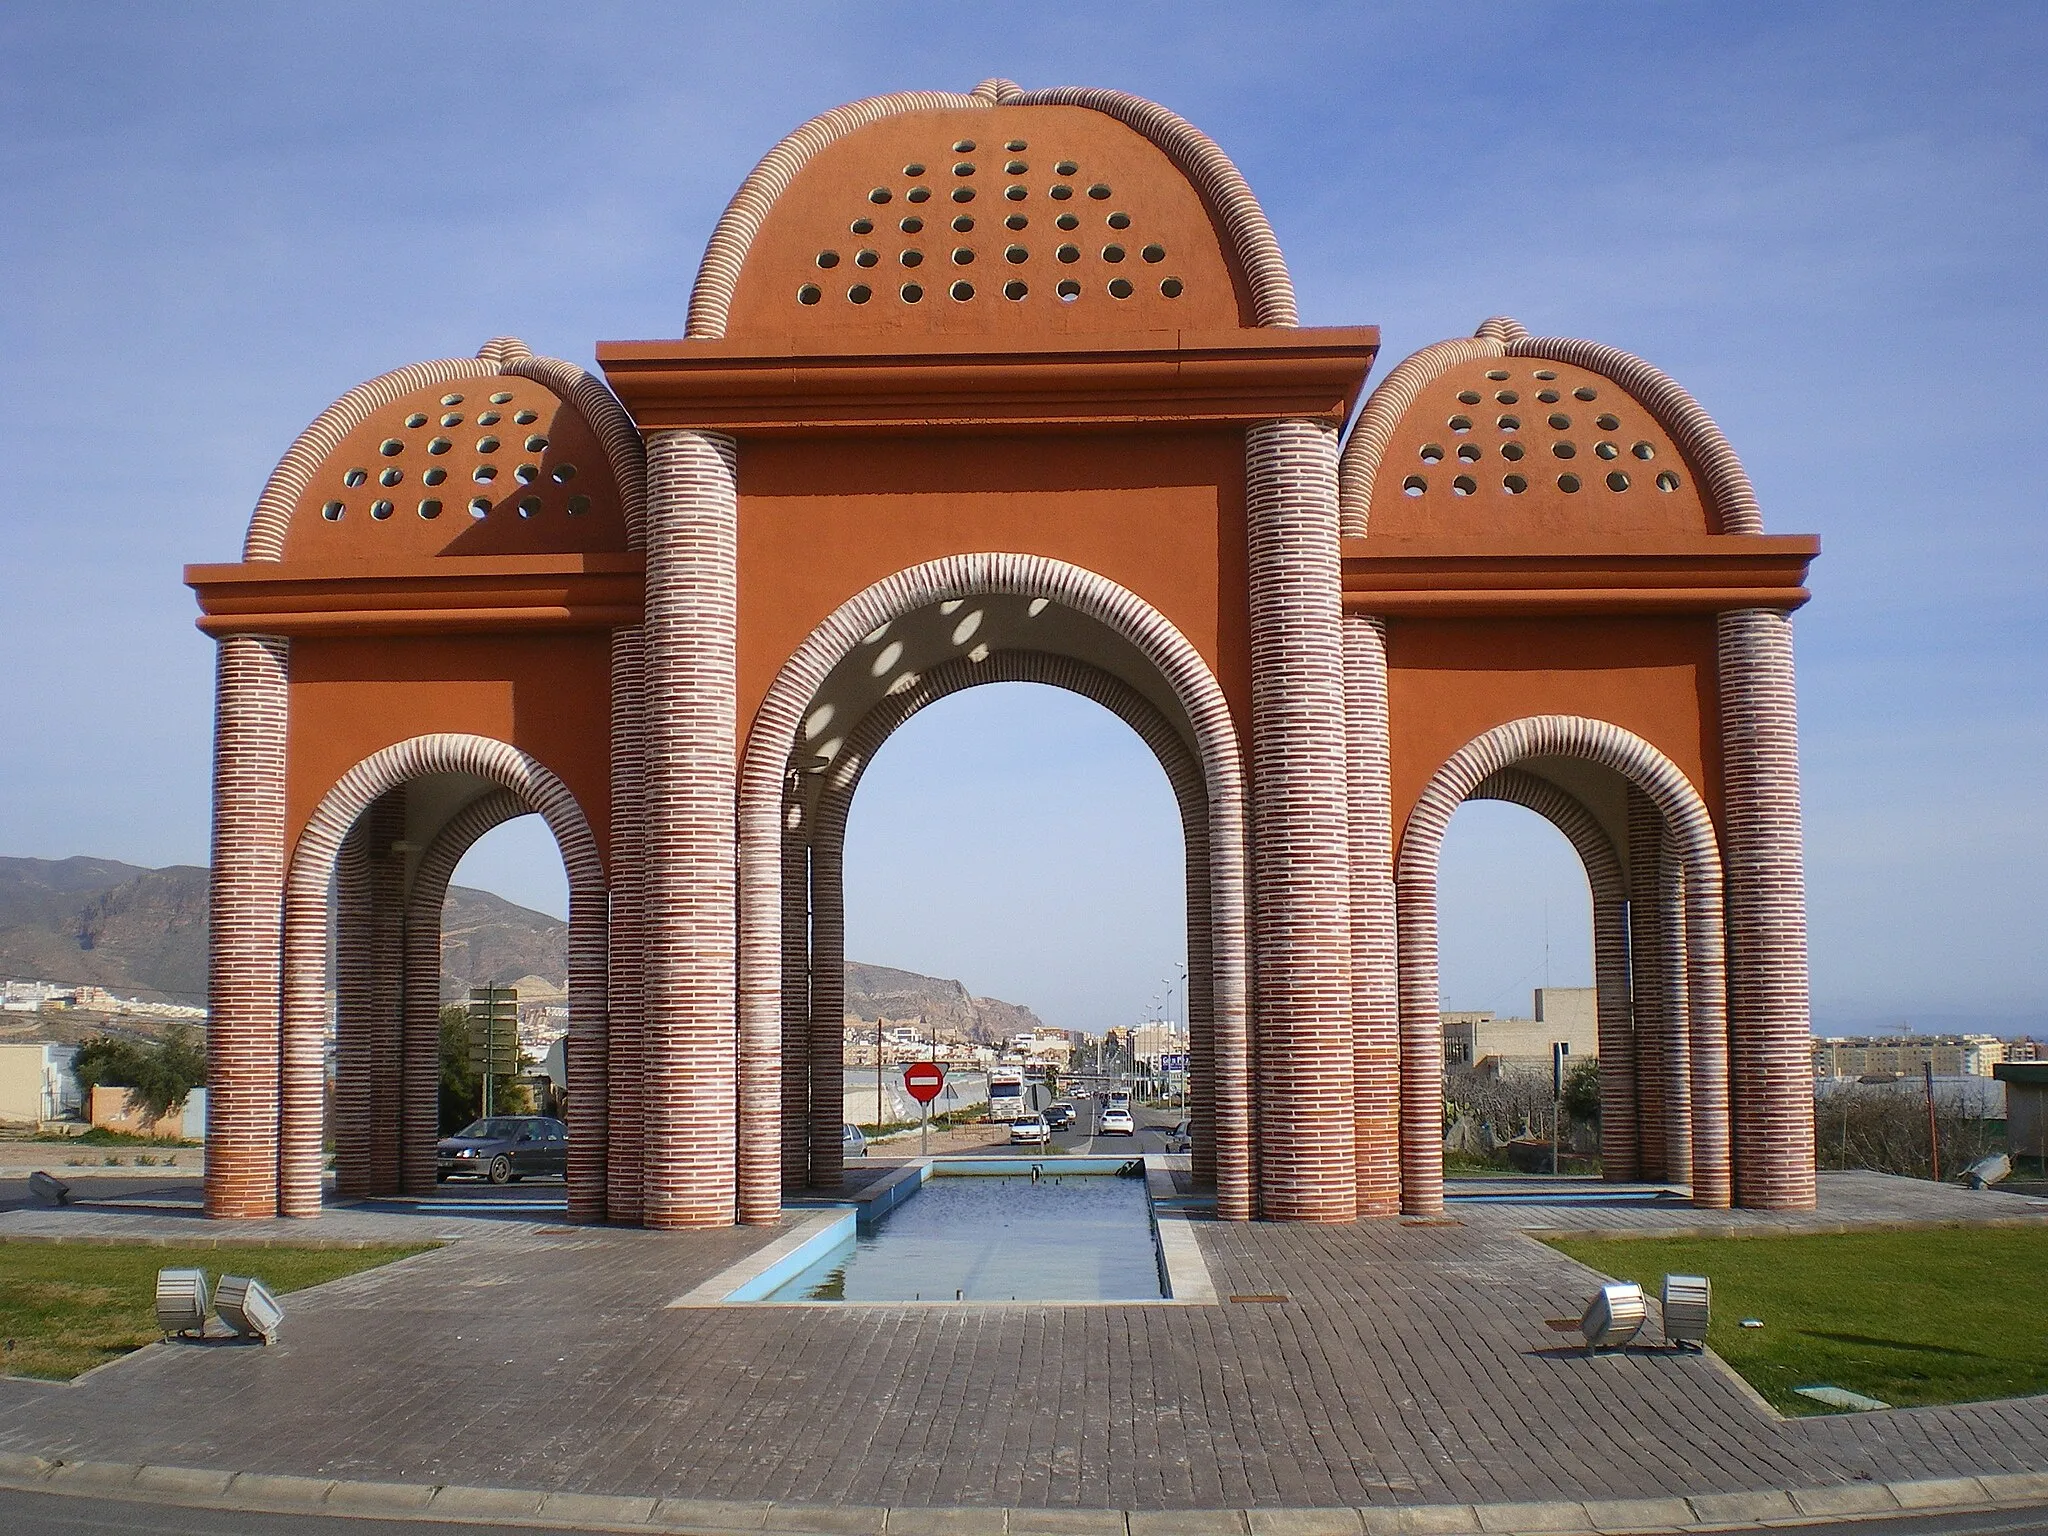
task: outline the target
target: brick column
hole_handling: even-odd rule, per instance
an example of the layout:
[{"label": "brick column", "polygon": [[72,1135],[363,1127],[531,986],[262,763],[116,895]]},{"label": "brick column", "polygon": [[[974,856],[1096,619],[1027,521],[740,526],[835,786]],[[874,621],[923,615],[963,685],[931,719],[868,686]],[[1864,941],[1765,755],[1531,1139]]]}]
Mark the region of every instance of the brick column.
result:
[{"label": "brick column", "polygon": [[844,1152],[841,1128],[844,1107],[844,919],[843,852],[848,796],[833,796],[828,789],[820,798],[813,827],[809,861],[810,925],[809,1021],[808,1154],[809,1175],[814,1188],[837,1190],[844,1180]]},{"label": "brick column", "polygon": [[1350,1221],[1357,1215],[1351,1005],[1345,703],[1334,432],[1314,422],[1272,421],[1249,428],[1247,480],[1252,686],[1252,811],[1255,1038],[1254,1078],[1261,1214],[1277,1220]]},{"label": "brick column", "polygon": [[273,1217],[277,1212],[278,1085],[289,659],[289,641],[277,637],[237,635],[223,638],[217,648],[216,724],[213,790],[214,811],[209,899],[208,1144],[205,1162],[205,1206],[209,1217]]},{"label": "brick column", "polygon": [[1735,1197],[1744,1207],[1806,1210],[1815,1204],[1811,1047],[1796,712],[1790,617],[1772,610],[1744,610],[1720,614],[1717,624],[1722,718],[1730,1028],[1735,1116]]},{"label": "brick column", "polygon": [[1645,1178],[1669,1178],[1665,1144],[1665,1108],[1664,1103],[1667,1001],[1663,995],[1664,976],[1661,953],[1664,922],[1661,905],[1660,858],[1663,819],[1651,799],[1632,785],[1627,793],[1629,866],[1629,954],[1631,974],[1631,1011],[1634,1028],[1639,1172]]},{"label": "brick column", "polygon": [[645,654],[645,632],[637,626],[612,635],[612,725],[609,943],[608,966],[608,1047],[607,1216],[616,1223],[637,1224],[642,1218],[644,1063],[642,973]]},{"label": "brick column", "polygon": [[436,1145],[439,1135],[440,1023],[442,964],[442,922],[446,877],[429,893],[424,859],[406,905],[403,941],[404,960],[399,1149],[399,1189],[414,1196],[431,1192],[436,1187]]},{"label": "brick column", "polygon": [[[739,1090],[736,1018],[736,594],[737,512],[733,442],[719,435],[665,430],[649,438],[643,885],[644,1222],[663,1229],[728,1225],[735,1219]],[[758,1080],[758,1055],[745,1068]],[[776,1172],[771,1139],[767,1167]]]},{"label": "brick column", "polygon": [[1379,1216],[1398,1214],[1400,1202],[1399,1121],[1399,1038],[1385,630],[1382,619],[1347,613],[1343,617],[1349,774],[1351,1001],[1354,1074],[1354,1125],[1358,1215]]},{"label": "brick column", "polygon": [[1601,1111],[1600,1142],[1604,1179],[1618,1182],[1632,1181],[1639,1177],[1636,1086],[1636,1043],[1632,1023],[1626,901],[1617,879],[1611,888],[1594,890],[1593,929]]},{"label": "brick column", "polygon": [[[785,805],[782,874],[781,940],[782,948],[781,1001],[781,1186],[786,1190],[804,1189],[810,1182],[813,1129],[813,1064],[811,1060],[811,966],[809,825],[802,820],[802,801],[792,794]],[[821,1099],[819,1111],[828,1107]]]},{"label": "brick column", "polygon": [[369,1027],[369,1189],[375,1195],[399,1193],[402,1110],[404,974],[404,925],[407,853],[401,846],[406,831],[406,789],[388,791],[366,815],[369,831],[371,985]]},{"label": "brick column", "polygon": [[338,854],[335,886],[334,996],[335,1038],[331,1133],[334,1145],[335,1193],[346,1198],[371,1194],[371,1150],[374,978],[374,885],[369,847],[374,806],[349,832]]},{"label": "brick column", "polygon": [[1688,992],[1689,967],[1685,874],[1667,829],[1659,840],[1657,915],[1662,922],[1656,945],[1661,972],[1657,991],[1662,999],[1664,1142],[1666,1177],[1674,1182],[1693,1183],[1693,1142],[1691,1004]]}]

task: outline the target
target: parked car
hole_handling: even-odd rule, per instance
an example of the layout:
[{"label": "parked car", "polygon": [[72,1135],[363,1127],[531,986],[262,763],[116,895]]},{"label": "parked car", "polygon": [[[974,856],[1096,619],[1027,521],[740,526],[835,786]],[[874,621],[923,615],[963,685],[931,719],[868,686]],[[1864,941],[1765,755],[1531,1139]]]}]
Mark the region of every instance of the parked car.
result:
[{"label": "parked car", "polygon": [[842,1127],[842,1144],[843,1158],[864,1157],[867,1152],[867,1144],[864,1134],[858,1126],[850,1123],[844,1123]]},{"label": "parked car", "polygon": [[1047,1145],[1051,1137],[1051,1129],[1042,1115],[1034,1114],[1011,1122],[1009,1139],[1012,1144],[1032,1144]]},{"label": "parked car", "polygon": [[1193,1144],[1191,1119],[1182,1119],[1167,1136],[1167,1150],[1171,1153],[1191,1153]]},{"label": "parked car", "polygon": [[437,1146],[437,1182],[452,1177],[483,1177],[498,1185],[537,1175],[566,1176],[567,1128],[563,1121],[541,1116],[490,1116],[473,1122],[455,1136],[442,1139]]},{"label": "parked car", "polygon": [[1072,1104],[1056,1103],[1047,1108],[1044,1113],[1044,1118],[1053,1131],[1060,1131],[1071,1128],[1076,1118],[1076,1112]]},{"label": "parked car", "polygon": [[1100,1117],[1099,1134],[1106,1135],[1135,1135],[1136,1127],[1132,1114],[1127,1108],[1117,1107],[1108,1107],[1103,1110]]}]

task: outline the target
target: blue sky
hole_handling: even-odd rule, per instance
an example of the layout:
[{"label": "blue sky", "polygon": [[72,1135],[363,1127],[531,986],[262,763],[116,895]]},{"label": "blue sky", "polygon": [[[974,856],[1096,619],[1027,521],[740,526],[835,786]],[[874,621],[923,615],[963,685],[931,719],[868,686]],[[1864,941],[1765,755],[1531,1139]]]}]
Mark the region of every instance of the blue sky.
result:
[{"label": "blue sky", "polygon": [[[361,5],[83,5],[0,9],[0,446],[6,450],[0,852],[161,862],[204,860],[210,667],[179,565],[232,557],[261,481],[297,430],[366,375],[513,331],[539,350],[587,362],[597,339],[677,335],[701,245],[732,187],[784,131],[838,101],[903,87],[969,88],[982,77],[1120,86],[1171,104],[1224,144],[1262,198],[1291,263],[1307,323],[1380,323],[1389,361],[1501,311],[1544,333],[1593,335],[1651,357],[1698,394],[1746,458],[1773,528],[1822,535],[1815,600],[1799,620],[1816,1012],[1822,1022],[1967,1019],[2048,1025],[2043,592],[2042,364],[2048,11],[2028,4],[1040,5]],[[1176,956],[1179,852],[1165,784],[1120,726],[1042,691],[998,687],[929,710],[880,756],[850,831],[851,947],[861,957],[954,976],[1083,1028],[1144,1013]],[[1542,977],[1545,921],[1557,984],[1585,980],[1584,887],[1555,835],[1508,809],[1461,811],[1447,859],[1447,1003],[1519,1008]],[[527,829],[507,829],[460,876],[546,907],[562,902],[551,851]]]}]

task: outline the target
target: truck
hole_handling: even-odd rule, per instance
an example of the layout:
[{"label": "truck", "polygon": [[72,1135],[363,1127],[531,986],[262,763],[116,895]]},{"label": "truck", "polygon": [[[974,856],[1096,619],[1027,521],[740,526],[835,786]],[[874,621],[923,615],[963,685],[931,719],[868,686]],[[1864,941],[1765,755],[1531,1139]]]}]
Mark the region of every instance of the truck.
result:
[{"label": "truck", "polygon": [[998,1068],[991,1072],[989,1079],[989,1095],[990,1119],[999,1122],[1013,1122],[1027,1114],[1024,1077],[1021,1071],[1011,1068]]}]

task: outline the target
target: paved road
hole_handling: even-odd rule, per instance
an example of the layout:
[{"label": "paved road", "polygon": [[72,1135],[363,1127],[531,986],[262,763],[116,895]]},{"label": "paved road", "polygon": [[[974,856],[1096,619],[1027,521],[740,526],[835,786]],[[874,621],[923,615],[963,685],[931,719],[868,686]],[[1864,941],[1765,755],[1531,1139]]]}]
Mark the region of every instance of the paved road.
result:
[{"label": "paved road", "polygon": [[[447,1536],[452,1527],[446,1522],[389,1521],[340,1516],[316,1516],[168,1506],[158,1503],[0,1489],[0,1528],[13,1536],[77,1536],[81,1533],[148,1533],[152,1536],[399,1536],[403,1533],[430,1533]],[[527,1525],[514,1527],[464,1524],[455,1528],[469,1536],[532,1536],[571,1528]]]}]

